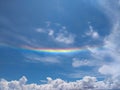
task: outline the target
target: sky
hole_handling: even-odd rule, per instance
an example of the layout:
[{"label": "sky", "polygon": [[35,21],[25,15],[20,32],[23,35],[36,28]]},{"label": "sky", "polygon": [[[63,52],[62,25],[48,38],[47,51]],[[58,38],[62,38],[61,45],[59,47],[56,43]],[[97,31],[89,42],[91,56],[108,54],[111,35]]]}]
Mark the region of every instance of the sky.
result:
[{"label": "sky", "polygon": [[62,90],[79,90],[77,89],[85,90],[89,90],[112,89],[110,90],[120,89],[120,46],[119,48],[120,42],[119,43],[120,33],[120,0],[9,0],[0,0],[0,90]]}]

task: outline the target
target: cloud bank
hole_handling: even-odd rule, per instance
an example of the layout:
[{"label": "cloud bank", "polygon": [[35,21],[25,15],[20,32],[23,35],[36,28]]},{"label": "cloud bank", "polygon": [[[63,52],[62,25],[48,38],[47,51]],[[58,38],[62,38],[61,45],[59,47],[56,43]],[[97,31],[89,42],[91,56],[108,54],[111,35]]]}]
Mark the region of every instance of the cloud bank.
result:
[{"label": "cloud bank", "polygon": [[58,78],[58,79],[53,80],[52,78],[48,77],[47,78],[47,82],[48,83],[39,85],[35,83],[29,84],[27,84],[27,78],[24,76],[18,80],[6,81],[8,80],[2,79],[0,81],[0,90],[107,90],[107,89],[111,90],[115,90],[120,88],[120,82],[118,80],[114,81],[116,80],[112,81],[113,80],[109,81],[111,80],[107,81],[97,81],[97,79],[95,77],[85,76],[83,79],[72,82],[68,82]]}]

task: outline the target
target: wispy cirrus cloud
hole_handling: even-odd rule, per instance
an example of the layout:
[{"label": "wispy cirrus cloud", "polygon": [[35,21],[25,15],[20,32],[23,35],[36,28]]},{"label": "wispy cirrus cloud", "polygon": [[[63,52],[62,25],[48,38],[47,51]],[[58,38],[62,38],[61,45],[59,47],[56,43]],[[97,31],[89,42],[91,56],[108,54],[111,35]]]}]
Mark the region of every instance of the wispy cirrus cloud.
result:
[{"label": "wispy cirrus cloud", "polygon": [[92,54],[93,52],[93,57],[94,57],[99,60],[102,60],[103,62],[105,61],[109,61],[109,62],[102,64],[98,71],[102,74],[107,75],[111,75],[113,79],[114,78],[118,78],[120,75],[120,70],[119,72],[120,65],[119,67],[120,61],[120,46],[119,48],[120,44],[119,40],[120,36],[120,13],[119,8],[120,10],[119,0],[114,1],[110,0],[106,0],[103,2],[102,2],[99,0],[99,2],[101,6],[102,10],[110,19],[112,27],[111,29],[111,33],[107,36],[105,37],[104,42],[103,48],[105,49],[101,50],[93,49],[89,50],[91,51]]}]

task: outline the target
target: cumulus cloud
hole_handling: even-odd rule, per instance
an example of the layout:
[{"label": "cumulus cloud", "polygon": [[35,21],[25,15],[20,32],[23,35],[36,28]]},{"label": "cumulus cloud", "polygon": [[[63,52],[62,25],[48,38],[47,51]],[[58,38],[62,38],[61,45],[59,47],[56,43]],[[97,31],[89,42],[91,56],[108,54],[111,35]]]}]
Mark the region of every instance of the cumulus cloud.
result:
[{"label": "cumulus cloud", "polygon": [[24,75],[21,79],[17,80],[8,81],[4,79],[1,79],[0,82],[0,90],[105,90],[109,89],[111,90],[120,89],[120,82],[117,81],[119,80],[114,81],[114,82],[111,80],[99,81],[94,77],[87,76],[83,77],[83,79],[72,82],[68,82],[63,80],[59,78],[54,80],[52,78],[48,77],[47,78],[47,83],[45,84],[40,84],[40,85],[35,83],[29,84],[27,84],[27,79]]}]

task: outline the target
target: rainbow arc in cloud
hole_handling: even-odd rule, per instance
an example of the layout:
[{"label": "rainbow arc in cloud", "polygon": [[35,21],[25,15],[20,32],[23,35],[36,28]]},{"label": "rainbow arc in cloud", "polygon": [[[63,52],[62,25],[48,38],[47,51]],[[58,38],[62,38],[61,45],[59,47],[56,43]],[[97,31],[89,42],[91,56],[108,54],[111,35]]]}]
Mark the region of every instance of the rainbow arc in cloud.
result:
[{"label": "rainbow arc in cloud", "polygon": [[36,48],[28,47],[24,47],[24,49],[30,50],[36,52],[50,53],[60,54],[71,53],[82,52],[87,50],[84,48]]},{"label": "rainbow arc in cloud", "polygon": [[89,47],[74,48],[36,48],[28,46],[21,46],[17,47],[4,44],[0,44],[0,46],[2,46],[12,48],[14,49],[27,51],[30,52],[28,51],[32,52],[43,53],[56,54],[67,54],[74,53],[87,52],[91,50],[92,49],[103,49],[103,47],[91,47],[87,48]]}]

